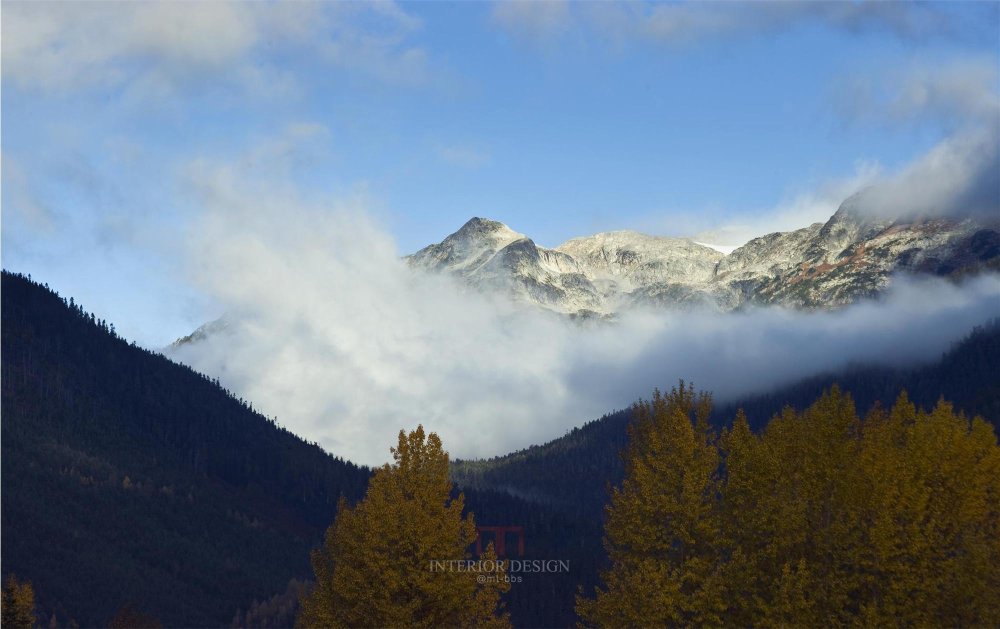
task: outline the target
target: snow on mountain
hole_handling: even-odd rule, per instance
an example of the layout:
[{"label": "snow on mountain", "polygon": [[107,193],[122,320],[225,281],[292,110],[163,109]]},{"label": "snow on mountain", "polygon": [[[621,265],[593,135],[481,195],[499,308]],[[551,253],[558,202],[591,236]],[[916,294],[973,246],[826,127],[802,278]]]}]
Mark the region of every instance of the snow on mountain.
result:
[{"label": "snow on mountain", "polygon": [[[475,290],[507,295],[514,300],[577,318],[611,318],[632,307],[679,308],[705,306],[729,312],[749,305],[775,304],[798,308],[824,308],[837,307],[880,294],[898,272],[956,276],[983,271],[1000,271],[1000,219],[988,221],[956,218],[911,218],[895,220],[871,218],[857,207],[858,197],[851,197],[827,222],[757,237],[727,253],[690,239],[652,236],[631,231],[615,231],[574,238],[553,249],[539,246],[530,238],[497,221],[474,217],[449,237],[404,258],[413,270],[452,275]],[[226,334],[225,318],[210,323],[174,343],[174,348],[199,341],[209,335]]]},{"label": "snow on mountain", "polygon": [[685,238],[666,238],[629,231],[606,232],[570,240],[552,249],[537,246],[531,239],[495,221],[475,217],[443,241],[406,257],[412,267],[457,275],[475,289],[505,292],[515,299],[559,312],[583,316],[611,316],[631,306],[686,307],[699,304],[729,311],[750,304],[779,304],[803,308],[834,307],[875,295],[887,287],[894,273],[902,272],[946,275],[984,268],[1000,269],[1000,228],[997,223],[986,224],[969,219],[918,219],[894,220],[869,218],[858,207],[858,197],[852,197],[825,223],[817,223],[801,229],[764,235],[728,252]]},{"label": "snow on mountain", "polygon": [[605,314],[602,296],[574,258],[562,252],[537,246],[532,240],[499,222],[480,218],[473,218],[442,242],[427,247],[406,258],[412,267],[458,275],[474,286],[486,290],[504,290],[517,299],[537,304],[559,312]]},{"label": "snow on mountain", "polygon": [[695,243],[715,250],[725,255],[727,255],[739,247],[739,245],[722,245],[695,241]]},{"label": "snow on mountain", "polygon": [[482,290],[505,290],[516,299],[533,303],[558,312],[587,316],[613,314],[632,301],[656,301],[664,293],[689,294],[700,299],[713,277],[716,264],[724,257],[721,253],[687,239],[656,237],[629,231],[607,232],[570,240],[553,249],[538,246],[530,239],[498,222],[474,217],[460,229],[440,243],[425,248],[406,258],[412,267],[458,275],[471,285]]}]

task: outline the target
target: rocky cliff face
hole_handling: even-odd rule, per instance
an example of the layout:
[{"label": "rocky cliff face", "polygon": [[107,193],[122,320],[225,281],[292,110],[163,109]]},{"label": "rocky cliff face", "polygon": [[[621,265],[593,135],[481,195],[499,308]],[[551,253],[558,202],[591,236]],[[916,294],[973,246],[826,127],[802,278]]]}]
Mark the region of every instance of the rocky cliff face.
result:
[{"label": "rocky cliff face", "polygon": [[1000,266],[1000,229],[997,224],[988,225],[969,219],[924,219],[909,221],[874,220],[862,216],[848,199],[827,223],[783,234],[773,234],[755,239],[733,252],[720,266],[717,276],[718,281],[741,285],[747,302],[768,304],[774,303],[807,308],[838,306],[876,295],[888,286],[894,273],[926,273],[946,275]]},{"label": "rocky cliff face", "polygon": [[484,290],[502,290],[519,300],[533,303],[562,313],[602,313],[603,297],[574,258],[560,251],[539,247],[530,239],[499,222],[480,218],[474,218],[439,244],[429,246],[406,258],[412,267],[458,275],[470,284]]},{"label": "rocky cliff face", "polygon": [[906,221],[869,218],[858,209],[856,197],[850,199],[825,223],[817,223],[795,231],[769,234],[752,240],[727,255],[688,239],[655,237],[628,231],[609,232],[573,239],[553,249],[537,246],[532,240],[497,221],[475,218],[449,237],[406,258],[411,267],[458,275],[471,286],[488,291],[502,290],[515,299],[562,313],[584,316],[610,316],[635,305],[678,308],[701,304],[729,311],[750,304],[776,304],[805,308],[834,307],[875,295],[886,288],[896,273],[927,273],[947,275],[984,269],[1000,270],[1000,220],[989,224],[969,219],[922,219]]}]

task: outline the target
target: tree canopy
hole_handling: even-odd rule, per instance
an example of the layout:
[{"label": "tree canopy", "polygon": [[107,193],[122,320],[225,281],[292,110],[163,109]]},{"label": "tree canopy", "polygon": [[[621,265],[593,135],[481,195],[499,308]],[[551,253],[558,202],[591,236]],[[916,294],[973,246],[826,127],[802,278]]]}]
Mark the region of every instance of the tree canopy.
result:
[{"label": "tree canopy", "polygon": [[[503,576],[502,569],[489,575],[468,571],[433,569],[434,563],[470,559],[469,548],[477,536],[472,512],[463,517],[464,495],[452,496],[448,457],[437,434],[425,435],[422,426],[407,434],[400,430],[397,447],[391,449],[395,461],[377,470],[370,480],[365,498],[352,508],[342,501],[334,524],[327,531],[323,547],[311,554],[317,585],[304,597],[297,625],[303,627],[466,627],[509,627],[508,615],[500,610],[499,596],[510,587],[503,579],[483,580],[479,576]],[[497,561],[491,544],[478,560],[495,567]]]},{"label": "tree canopy", "polygon": [[36,623],[35,611],[35,596],[33,588],[30,582],[18,580],[14,575],[8,575],[2,587],[2,601],[0,601],[0,626],[11,629],[31,629]]},{"label": "tree canopy", "polygon": [[708,427],[711,399],[683,384],[636,406],[630,444],[625,454],[626,477],[613,492],[605,529],[605,543],[610,563],[593,598],[578,597],[578,611],[584,623],[600,626],[843,626],[852,624],[918,626],[997,626],[1000,621],[1000,453],[992,426],[978,418],[967,419],[942,400],[930,413],[917,409],[903,392],[889,411],[876,406],[862,421],[850,396],[834,386],[801,414],[788,407],[756,435],[740,412],[731,428],[716,436]]}]

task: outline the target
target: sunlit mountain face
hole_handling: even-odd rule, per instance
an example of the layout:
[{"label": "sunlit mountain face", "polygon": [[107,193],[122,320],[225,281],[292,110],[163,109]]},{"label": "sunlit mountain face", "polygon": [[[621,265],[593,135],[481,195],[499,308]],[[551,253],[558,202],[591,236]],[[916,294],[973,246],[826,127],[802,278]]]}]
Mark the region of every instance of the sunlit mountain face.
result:
[{"label": "sunlit mountain face", "polygon": [[531,239],[496,221],[474,218],[454,234],[407,257],[411,267],[454,275],[474,287],[508,293],[512,298],[558,312],[582,316],[609,316],[632,307],[680,308],[707,305],[723,310],[771,304],[805,308],[839,307],[878,294],[889,286],[893,275],[920,274],[948,275],[997,269],[1000,256],[1000,222],[980,219],[870,219],[852,209],[853,199],[846,202],[826,223],[816,223],[794,231],[769,234],[756,238],[726,254],[691,239],[656,237],[629,231],[608,232],[572,239],[552,249],[537,246]]}]

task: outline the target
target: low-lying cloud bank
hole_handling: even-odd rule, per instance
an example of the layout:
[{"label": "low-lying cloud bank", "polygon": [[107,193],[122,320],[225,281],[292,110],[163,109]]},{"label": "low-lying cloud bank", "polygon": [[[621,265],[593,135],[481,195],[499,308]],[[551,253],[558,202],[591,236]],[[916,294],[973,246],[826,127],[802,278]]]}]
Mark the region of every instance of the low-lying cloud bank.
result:
[{"label": "low-lying cloud bank", "polygon": [[904,217],[974,216],[993,221],[1000,220],[1000,116],[997,127],[986,126],[948,137],[927,153],[896,173],[884,178],[860,193],[861,210],[877,216],[893,218]]},{"label": "low-lying cloud bank", "polygon": [[193,278],[220,303],[230,324],[226,332],[176,351],[176,358],[220,379],[228,387],[306,439],[315,440],[334,453],[362,463],[383,463],[397,430],[421,423],[440,434],[453,456],[491,456],[556,437],[573,427],[685,377],[723,399],[762,390],[856,362],[904,365],[933,359],[977,325],[1000,314],[1000,277],[979,277],[960,286],[933,279],[901,281],[882,299],[838,311],[808,314],[768,308],[735,314],[700,312],[633,312],[614,325],[578,325],[550,313],[524,308],[464,289],[446,278],[415,273],[405,266],[392,238],[369,217],[358,200],[332,210],[296,197],[288,190],[266,190],[234,179],[228,171],[201,168],[197,188],[205,206],[214,209],[199,220],[190,238]]}]

